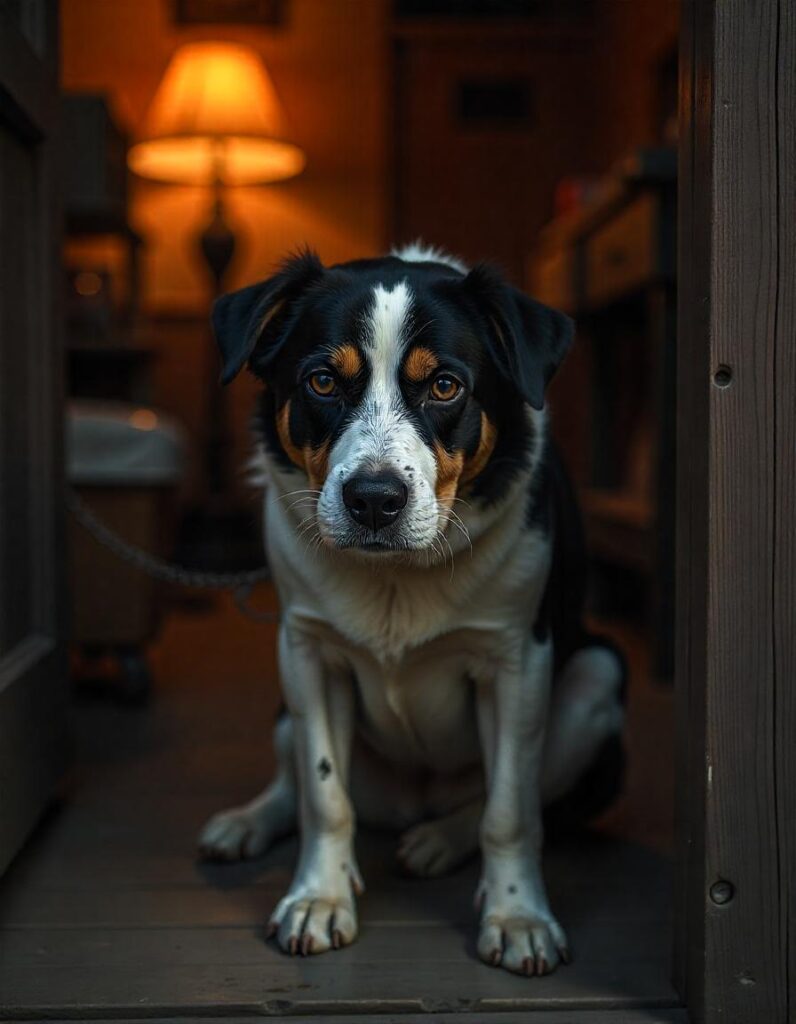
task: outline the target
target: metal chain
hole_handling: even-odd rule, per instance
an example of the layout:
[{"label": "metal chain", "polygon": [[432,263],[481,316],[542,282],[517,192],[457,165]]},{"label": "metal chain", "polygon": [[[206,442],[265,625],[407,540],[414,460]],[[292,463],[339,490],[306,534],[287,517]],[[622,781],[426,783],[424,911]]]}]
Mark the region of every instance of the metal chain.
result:
[{"label": "metal chain", "polygon": [[258,569],[235,572],[215,572],[189,569],[156,556],[123,539],[95,514],[73,488],[67,488],[66,499],[67,506],[78,522],[101,544],[122,559],[156,579],[190,588],[234,590],[237,604],[241,611],[258,621],[278,621],[278,614],[267,612],[259,613],[249,608],[246,602],[252,588],[256,583],[271,579],[271,575],[267,565]]}]

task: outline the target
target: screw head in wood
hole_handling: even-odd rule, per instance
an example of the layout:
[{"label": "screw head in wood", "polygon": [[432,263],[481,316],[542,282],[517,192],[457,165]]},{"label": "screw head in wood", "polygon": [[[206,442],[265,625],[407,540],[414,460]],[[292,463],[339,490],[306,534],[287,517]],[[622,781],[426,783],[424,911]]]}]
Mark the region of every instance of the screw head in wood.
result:
[{"label": "screw head in wood", "polygon": [[717,905],[725,905],[733,899],[734,893],[734,887],[731,882],[724,880],[719,880],[711,886],[709,893],[712,902]]}]

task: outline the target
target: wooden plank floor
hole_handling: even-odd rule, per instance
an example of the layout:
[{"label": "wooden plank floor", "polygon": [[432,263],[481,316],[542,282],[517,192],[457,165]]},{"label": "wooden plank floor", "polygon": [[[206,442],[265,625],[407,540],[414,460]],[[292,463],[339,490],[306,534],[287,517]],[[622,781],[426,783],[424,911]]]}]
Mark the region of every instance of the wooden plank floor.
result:
[{"label": "wooden plank floor", "polygon": [[361,901],[361,938],[352,948],[314,958],[287,958],[264,938],[263,923],[287,884],[296,852],[295,840],[284,843],[260,862],[239,866],[207,866],[194,860],[194,837],[211,812],[251,795],[270,774],[270,726],[277,701],[271,630],[240,619],[226,603],[215,616],[175,614],[153,656],[159,684],[156,702],[144,712],[84,700],[75,709],[76,765],[64,796],[0,885],[0,1015],[12,1019],[117,1019],[264,1016],[412,1022],[433,1011],[436,1022],[467,1011],[481,1021],[525,1019],[531,1009],[538,1024],[557,1021],[626,1024],[685,1021],[669,981],[670,915],[670,711],[668,694],[642,681],[632,689],[631,770],[627,795],[589,834],[548,847],[546,859],[551,898],[572,940],[576,963],[545,979],[517,978],[477,962],[472,899],[478,867],[474,863],[440,882],[403,879],[394,868],[394,836],[362,835],[358,850],[369,891]]}]

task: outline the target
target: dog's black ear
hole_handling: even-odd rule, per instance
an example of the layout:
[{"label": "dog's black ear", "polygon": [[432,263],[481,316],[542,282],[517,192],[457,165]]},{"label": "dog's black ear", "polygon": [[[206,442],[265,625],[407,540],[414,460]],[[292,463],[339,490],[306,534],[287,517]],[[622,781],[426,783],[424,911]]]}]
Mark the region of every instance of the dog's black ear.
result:
[{"label": "dog's black ear", "polygon": [[306,250],[288,259],[274,276],[264,281],[224,296],[217,300],[212,310],[212,322],[222,361],[221,383],[228,384],[248,361],[257,376],[262,376],[289,332],[293,308],[297,299],[313,284],[320,280],[326,271],[315,252]]},{"label": "dog's black ear", "polygon": [[568,350],[574,335],[574,323],[569,317],[530,298],[506,283],[494,268],[483,264],[474,267],[463,281],[463,286],[485,320],[486,337],[490,352],[501,374],[516,387],[523,399],[535,409],[543,408],[545,389]]}]

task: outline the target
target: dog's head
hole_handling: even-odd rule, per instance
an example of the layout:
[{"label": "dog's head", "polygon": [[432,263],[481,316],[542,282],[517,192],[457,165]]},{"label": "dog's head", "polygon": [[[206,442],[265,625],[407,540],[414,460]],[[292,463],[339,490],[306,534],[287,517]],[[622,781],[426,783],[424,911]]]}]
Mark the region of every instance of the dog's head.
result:
[{"label": "dog's head", "polygon": [[274,277],[220,299],[213,312],[214,325],[223,360],[222,382],[229,382],[245,364],[265,383],[260,426],[272,458],[306,477],[321,537],[329,546],[374,552],[433,551],[452,516],[456,497],[487,503],[498,501],[527,462],[534,442],[531,409],[542,409],[545,388],[573,337],[571,320],[510,288],[493,269],[480,265],[469,272],[436,258],[410,261],[395,257],[357,261],[327,268],[308,251],[288,260]]}]

